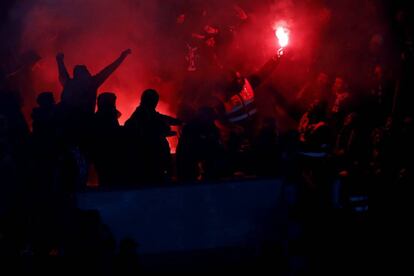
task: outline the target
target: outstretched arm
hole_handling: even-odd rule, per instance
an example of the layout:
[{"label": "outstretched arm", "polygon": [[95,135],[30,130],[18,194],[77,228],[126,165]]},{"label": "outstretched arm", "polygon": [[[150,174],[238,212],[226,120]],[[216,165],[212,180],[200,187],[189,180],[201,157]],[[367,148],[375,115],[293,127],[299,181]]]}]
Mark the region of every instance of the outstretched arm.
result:
[{"label": "outstretched arm", "polygon": [[58,53],[56,57],[56,59],[58,67],[59,77],[59,81],[63,87],[70,78],[65,65],[64,62],[64,54],[62,53]]},{"label": "outstretched arm", "polygon": [[255,74],[254,74],[249,77],[249,80],[253,88],[255,89],[263,83],[266,79],[270,77],[279,64],[282,56],[278,54],[269,59]]},{"label": "outstretched arm", "polygon": [[160,116],[164,122],[171,126],[178,126],[182,124],[181,120],[175,118],[167,115],[161,114],[160,115]]},{"label": "outstretched arm", "polygon": [[129,54],[131,54],[131,50],[129,49],[124,51],[123,51],[119,57],[112,63],[106,67],[102,70],[94,77],[97,82],[98,86],[102,85],[109,76],[118,68]]}]

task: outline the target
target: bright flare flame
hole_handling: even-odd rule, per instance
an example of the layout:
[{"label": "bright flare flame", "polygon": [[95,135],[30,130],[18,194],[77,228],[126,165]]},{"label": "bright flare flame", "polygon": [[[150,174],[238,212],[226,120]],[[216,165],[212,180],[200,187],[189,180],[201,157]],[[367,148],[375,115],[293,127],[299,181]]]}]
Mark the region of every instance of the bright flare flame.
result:
[{"label": "bright flare flame", "polygon": [[283,48],[287,46],[289,42],[289,34],[287,29],[281,26],[276,28],[275,34],[278,39],[279,45]]}]

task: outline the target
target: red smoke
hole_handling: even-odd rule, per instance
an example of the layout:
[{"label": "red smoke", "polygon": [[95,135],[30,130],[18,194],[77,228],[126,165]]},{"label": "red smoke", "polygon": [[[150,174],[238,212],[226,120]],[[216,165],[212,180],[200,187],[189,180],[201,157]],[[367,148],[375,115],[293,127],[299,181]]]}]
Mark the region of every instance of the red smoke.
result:
[{"label": "red smoke", "polygon": [[[349,60],[342,52],[351,48],[360,50],[362,45],[348,45],[346,49],[341,41],[348,33],[346,27],[351,21],[360,26],[363,21],[368,27],[367,18],[361,11],[358,18],[353,19],[350,11],[338,9],[334,10],[322,4],[327,1],[297,1],[285,0],[277,1],[231,0],[227,1],[217,0],[206,1],[198,0],[185,1],[180,0],[34,0],[21,2],[13,9],[12,14],[21,19],[21,43],[18,48],[22,52],[29,50],[35,50],[42,58],[34,68],[31,76],[33,94],[24,92],[26,105],[29,109],[33,106],[36,94],[45,91],[53,91],[59,100],[61,87],[58,82],[55,56],[58,51],[64,52],[66,64],[70,72],[75,64],[86,64],[91,72],[95,73],[115,59],[124,49],[131,48],[133,52],[115,73],[101,88],[99,92],[111,91],[116,93],[118,98],[117,105],[122,114],[121,123],[125,122],[139,103],[140,93],[147,88],[155,88],[160,92],[161,100],[158,111],[174,116],[183,92],[182,80],[186,78],[188,65],[186,59],[188,41],[192,34],[199,34],[208,26],[218,27],[222,38],[231,32],[232,40],[226,42],[228,46],[218,49],[218,60],[228,68],[235,69],[246,75],[251,74],[275,54],[274,22],[285,21],[290,30],[289,45],[292,60],[275,73],[273,84],[277,83],[277,91],[284,94],[288,98],[295,94],[310,76],[313,67],[330,66],[326,71],[335,71],[340,64]],[[356,0],[348,1],[332,1],[331,5],[337,5],[342,8],[350,2],[361,3]],[[365,27],[364,32],[359,33],[361,39],[371,35],[371,30]],[[323,37],[328,28],[336,37]],[[213,78],[206,71],[203,77],[206,82]],[[342,33],[337,35],[336,28],[342,26]],[[326,44],[326,50],[332,53],[320,49],[321,44]],[[337,21],[335,26],[331,25],[334,15]],[[198,54],[205,59],[205,53],[199,51]],[[219,45],[224,41],[215,41]],[[347,18],[343,23],[341,18]],[[324,59],[324,65],[320,60]]]},{"label": "red smoke", "polygon": [[[58,1],[34,1],[38,3],[30,9],[26,18],[22,40],[22,50],[35,49],[42,58],[33,71],[33,88],[36,92],[47,91],[53,91],[59,100],[61,87],[58,82],[55,55],[58,51],[64,52],[66,64],[70,73],[76,64],[85,64],[92,73],[96,73],[102,68],[114,60],[124,48],[132,48],[133,53],[106,83],[101,87],[100,92],[110,91],[116,93],[118,97],[118,108],[122,113],[121,122],[125,121],[133,111],[139,102],[140,93],[146,88],[151,87],[158,89],[161,95],[160,111],[171,115],[172,111],[168,103],[174,90],[166,84],[161,82],[154,69],[154,63],[152,50],[148,45],[153,43],[155,49],[162,43],[161,39],[146,36],[154,29],[150,24],[144,24],[144,15],[136,8],[132,9],[133,1],[98,1],[62,0]],[[147,5],[146,12],[150,11],[151,7]]]},{"label": "red smoke", "polygon": [[[123,49],[131,48],[133,53],[118,70],[101,88],[99,92],[112,91],[118,95],[118,109],[122,112],[121,122],[125,121],[137,106],[141,91],[150,87],[157,89],[161,95],[160,111],[171,115],[175,113],[181,86],[181,80],[185,78],[186,68],[185,61],[187,38],[178,33],[175,25],[179,16],[185,14],[184,19],[193,18],[190,33],[199,33],[207,24],[217,26],[224,35],[230,28],[235,29],[234,39],[225,50],[221,49],[221,63],[230,68],[235,67],[243,73],[250,74],[260,67],[274,52],[274,42],[271,35],[274,20],[282,18],[289,20],[294,17],[292,6],[279,4],[291,1],[277,1],[272,10],[267,9],[267,4],[255,4],[250,13],[233,4],[239,2],[234,0],[224,3],[220,1],[200,1],[194,0],[182,5],[182,1],[90,0],[35,0],[20,7],[24,19],[21,40],[21,51],[35,50],[42,58],[33,71],[33,82],[32,89],[37,93],[48,90],[53,91],[59,100],[61,88],[58,82],[55,55],[59,51],[65,52],[65,61],[70,72],[75,64],[86,64],[91,72],[95,73],[115,59]],[[241,13],[245,22],[240,26],[235,26],[234,18],[240,17]],[[200,18],[195,19],[197,10],[202,10]],[[253,33],[255,40],[251,39]]]}]

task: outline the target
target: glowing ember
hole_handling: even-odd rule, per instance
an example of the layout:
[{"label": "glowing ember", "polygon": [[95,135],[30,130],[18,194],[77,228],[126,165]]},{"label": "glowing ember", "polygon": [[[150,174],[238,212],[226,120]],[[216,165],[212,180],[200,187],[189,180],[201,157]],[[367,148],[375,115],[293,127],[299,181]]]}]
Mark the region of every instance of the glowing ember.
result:
[{"label": "glowing ember", "polygon": [[278,39],[279,45],[283,48],[287,46],[289,42],[289,34],[287,29],[281,26],[280,26],[276,28],[275,34]]}]

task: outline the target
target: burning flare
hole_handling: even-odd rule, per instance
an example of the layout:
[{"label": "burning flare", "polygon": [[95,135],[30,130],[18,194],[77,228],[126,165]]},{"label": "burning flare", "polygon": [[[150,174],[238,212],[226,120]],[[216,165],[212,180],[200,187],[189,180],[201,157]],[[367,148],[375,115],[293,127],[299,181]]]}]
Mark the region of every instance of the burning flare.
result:
[{"label": "burning flare", "polygon": [[280,26],[276,28],[275,34],[278,40],[280,47],[283,48],[287,46],[289,42],[289,33],[287,29],[281,26]]}]

